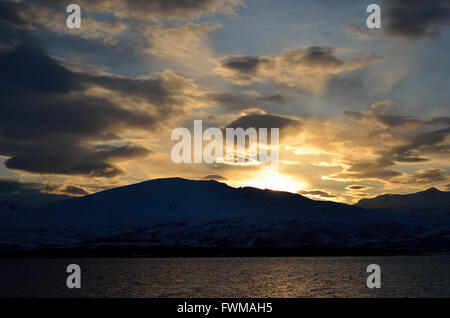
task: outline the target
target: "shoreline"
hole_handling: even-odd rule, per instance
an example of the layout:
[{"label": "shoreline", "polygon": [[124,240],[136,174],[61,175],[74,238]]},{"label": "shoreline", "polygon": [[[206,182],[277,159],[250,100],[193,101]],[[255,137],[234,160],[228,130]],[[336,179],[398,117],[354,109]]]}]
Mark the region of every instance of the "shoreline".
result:
[{"label": "shoreline", "polygon": [[10,250],[0,250],[0,259],[25,258],[186,258],[231,257],[337,257],[347,257],[394,256],[420,256],[449,255],[450,251],[416,250],[364,249],[353,249],[349,248],[343,249],[321,248],[271,248],[267,247],[255,248],[210,248],[164,247],[156,247],[154,248],[96,248],[84,249],[78,248],[66,249],[60,249],[56,248],[50,249]]}]

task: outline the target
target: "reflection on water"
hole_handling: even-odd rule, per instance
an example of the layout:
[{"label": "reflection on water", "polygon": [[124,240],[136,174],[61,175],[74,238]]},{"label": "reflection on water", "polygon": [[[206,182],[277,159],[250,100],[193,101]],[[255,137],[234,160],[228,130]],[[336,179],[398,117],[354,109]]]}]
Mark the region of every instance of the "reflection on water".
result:
[{"label": "reflection on water", "polygon": [[[168,259],[154,258],[105,259],[36,259],[0,260],[0,297],[450,297],[450,256],[400,256],[396,257],[327,257],[255,258],[172,258]],[[69,290],[66,286],[66,266],[72,263],[80,265],[82,272],[82,288],[78,290]],[[366,284],[366,266],[373,263],[381,265],[382,289],[367,289]]]}]

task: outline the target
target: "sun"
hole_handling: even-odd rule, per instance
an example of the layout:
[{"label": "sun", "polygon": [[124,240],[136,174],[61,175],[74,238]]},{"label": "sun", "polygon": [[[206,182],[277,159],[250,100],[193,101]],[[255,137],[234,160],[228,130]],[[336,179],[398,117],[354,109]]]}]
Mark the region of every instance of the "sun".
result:
[{"label": "sun", "polygon": [[305,182],[297,180],[293,178],[279,173],[274,171],[268,170],[262,170],[260,176],[256,178],[244,181],[240,184],[243,186],[248,186],[263,189],[268,189],[280,191],[285,191],[289,192],[296,193],[300,190],[306,188]]}]

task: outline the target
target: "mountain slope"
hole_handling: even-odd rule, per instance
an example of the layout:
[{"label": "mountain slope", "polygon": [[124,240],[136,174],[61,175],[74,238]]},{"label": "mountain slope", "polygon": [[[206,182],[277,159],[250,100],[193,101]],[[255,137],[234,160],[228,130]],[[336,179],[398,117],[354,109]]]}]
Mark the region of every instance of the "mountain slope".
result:
[{"label": "mountain slope", "polygon": [[216,181],[196,181],[174,178],[170,179],[158,179],[105,191],[84,197],[54,203],[38,208],[0,217],[0,248],[7,249],[40,248],[147,247],[161,246],[192,247],[253,247],[376,248],[409,250],[428,249],[428,241],[440,250],[447,248],[450,224],[448,216],[431,216],[423,214],[397,213],[367,210],[343,204],[314,201],[297,194],[249,188],[233,188]]},{"label": "mountain slope", "polygon": [[400,211],[398,210],[411,211],[416,211],[449,214],[450,212],[450,192],[446,192],[440,191],[435,188],[430,188],[428,190],[411,194],[404,195],[394,194],[385,194],[372,199],[362,199],[357,204],[358,207],[369,209],[385,209]]}]

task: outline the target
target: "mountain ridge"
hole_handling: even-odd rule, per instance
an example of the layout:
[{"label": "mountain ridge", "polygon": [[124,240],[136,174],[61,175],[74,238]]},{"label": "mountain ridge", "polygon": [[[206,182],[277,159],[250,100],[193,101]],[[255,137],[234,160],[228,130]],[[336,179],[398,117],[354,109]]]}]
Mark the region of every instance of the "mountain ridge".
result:
[{"label": "mountain ridge", "polygon": [[111,189],[83,197],[66,200],[0,217],[0,250],[45,249],[140,248],[159,247],[232,248],[360,249],[413,250],[446,250],[448,246],[450,223],[448,216],[416,213],[369,210],[355,206],[326,201],[314,201],[298,194],[247,187],[233,188],[221,182],[210,180],[191,180],[179,178],[167,178],[150,180],[135,184]]}]

